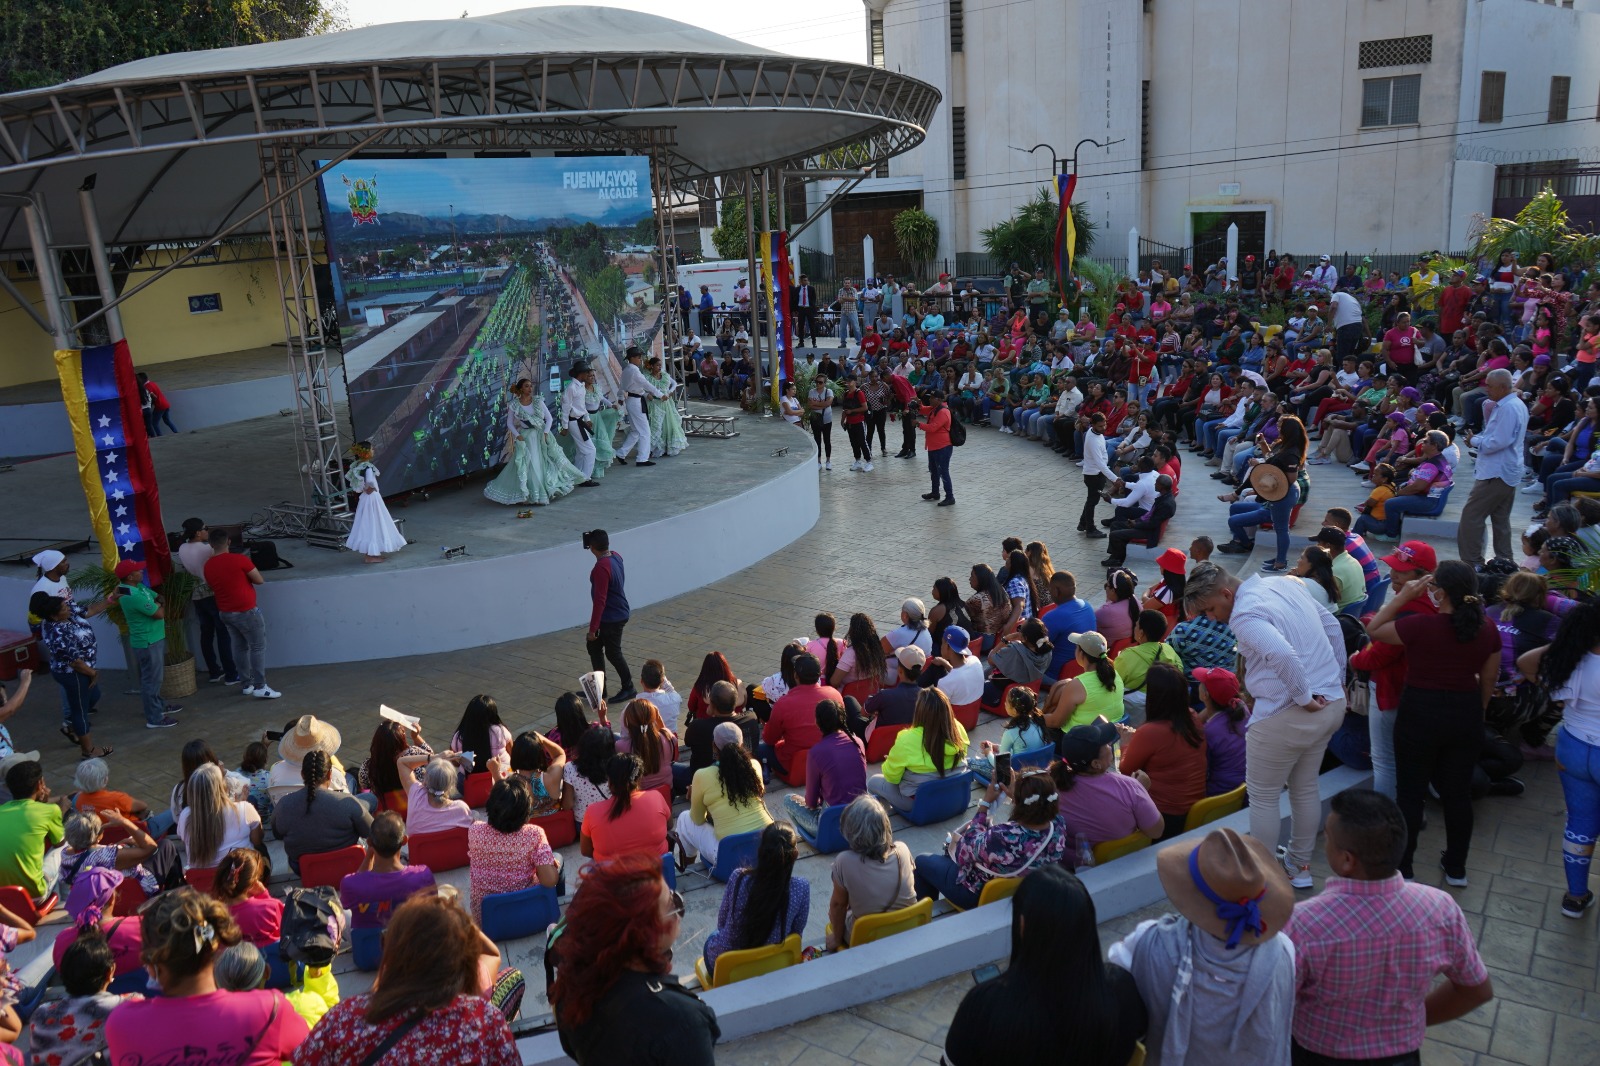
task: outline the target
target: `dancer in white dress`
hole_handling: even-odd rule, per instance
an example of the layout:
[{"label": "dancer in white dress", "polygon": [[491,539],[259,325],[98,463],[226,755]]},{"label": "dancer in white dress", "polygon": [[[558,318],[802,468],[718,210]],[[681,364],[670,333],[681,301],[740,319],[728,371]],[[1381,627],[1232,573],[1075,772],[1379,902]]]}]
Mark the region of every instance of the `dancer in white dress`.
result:
[{"label": "dancer in white dress", "polygon": [[536,393],[530,378],[521,378],[514,387],[512,401],[507,405],[508,451],[506,466],[483,490],[487,499],[505,505],[528,503],[543,505],[569,492],[584,477],[567,459],[552,433],[553,417],[543,401]]},{"label": "dancer in white dress", "polygon": [[360,494],[350,534],[345,543],[346,548],[363,553],[365,563],[382,562],[384,554],[401,550],[407,542],[389,513],[379,489],[377,467],[371,462],[372,450],[370,443],[363,441],[353,446],[351,452],[357,461],[347,469],[345,477],[348,491]]}]

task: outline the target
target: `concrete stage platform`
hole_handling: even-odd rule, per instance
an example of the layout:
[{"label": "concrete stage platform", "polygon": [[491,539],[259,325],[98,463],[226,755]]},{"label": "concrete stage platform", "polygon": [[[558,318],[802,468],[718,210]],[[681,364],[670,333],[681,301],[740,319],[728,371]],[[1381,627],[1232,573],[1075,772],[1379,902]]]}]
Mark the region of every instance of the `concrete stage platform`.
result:
[{"label": "concrete stage platform", "polygon": [[[691,438],[688,450],[649,469],[612,466],[599,488],[579,489],[524,518],[482,496],[486,475],[433,487],[428,498],[390,505],[412,545],[379,564],[365,564],[355,553],[315,548],[294,540],[277,541],[280,553],[294,568],[269,571],[259,599],[268,622],[268,666],[357,661],[476,647],[585,625],[589,608],[587,574],[594,560],[579,544],[582,530],[605,527],[626,563],[627,592],[634,607],[660,602],[735,573],[798,539],[814,526],[821,506],[810,437],[780,420],[741,415],[734,440]],[[165,523],[174,531],[191,514],[217,525],[251,522],[273,504],[302,501],[291,417],[269,416],[151,440]],[[0,477],[9,505],[0,512],[0,545],[6,555],[45,543],[89,537],[87,514],[71,454],[20,463]],[[0,567],[0,599],[16,622],[34,579],[31,566]],[[122,666],[119,644],[108,627],[100,633],[101,666]],[[690,411],[737,415],[736,407],[696,403]],[[440,547],[464,545],[469,554],[445,560]],[[70,560],[78,566],[99,560],[94,549]]]}]

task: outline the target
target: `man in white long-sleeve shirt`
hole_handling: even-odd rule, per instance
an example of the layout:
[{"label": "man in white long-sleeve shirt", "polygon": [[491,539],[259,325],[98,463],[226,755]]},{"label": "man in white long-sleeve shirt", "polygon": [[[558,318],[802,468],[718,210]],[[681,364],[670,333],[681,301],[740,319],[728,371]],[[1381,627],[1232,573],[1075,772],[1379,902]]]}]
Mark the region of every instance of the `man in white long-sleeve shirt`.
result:
[{"label": "man in white long-sleeve shirt", "polygon": [[626,465],[628,453],[637,445],[636,466],[646,467],[655,465],[651,458],[651,437],[648,415],[645,405],[647,398],[663,399],[664,394],[646,378],[641,369],[642,353],[638,346],[629,345],[625,352],[626,363],[621,380],[621,387],[625,397],[628,431],[616,456],[618,462]]},{"label": "man in white long-sleeve shirt", "polygon": [[1200,563],[1188,577],[1184,599],[1190,618],[1203,614],[1232,627],[1244,665],[1243,681],[1254,701],[1247,726],[1246,781],[1251,808],[1251,836],[1275,846],[1281,837],[1279,797],[1287,783],[1291,804],[1291,829],[1288,847],[1280,850],[1288,877],[1296,888],[1312,888],[1310,862],[1321,817],[1317,775],[1329,740],[1343,722],[1345,707],[1343,684],[1346,660],[1343,633],[1336,619],[1310,595],[1298,577],[1254,577],[1244,582],[1212,563]]},{"label": "man in white long-sleeve shirt", "polygon": [[1100,501],[1107,477],[1111,472],[1107,459],[1107,453],[1104,435],[1106,420],[1103,413],[1095,412],[1091,417],[1084,439],[1083,479],[1086,489],[1086,497],[1078,528],[1080,532],[1093,539],[1104,539],[1108,535],[1097,527],[1095,519],[1095,509]]},{"label": "man in white long-sleeve shirt", "polygon": [[1527,406],[1514,390],[1511,372],[1497,368],[1484,378],[1484,388],[1493,407],[1478,439],[1474,473],[1475,481],[1458,523],[1458,558],[1474,566],[1483,565],[1484,523],[1488,519],[1493,529],[1493,549],[1496,557],[1513,559],[1510,518],[1516,490],[1521,480],[1523,468],[1523,446],[1529,419]]},{"label": "man in white long-sleeve shirt", "polygon": [[596,452],[588,408],[588,387],[593,378],[593,368],[582,360],[574,363],[569,371],[569,380],[562,393],[561,430],[571,435],[575,445],[574,465],[586,477],[580,487],[594,487],[600,484],[592,479]]}]

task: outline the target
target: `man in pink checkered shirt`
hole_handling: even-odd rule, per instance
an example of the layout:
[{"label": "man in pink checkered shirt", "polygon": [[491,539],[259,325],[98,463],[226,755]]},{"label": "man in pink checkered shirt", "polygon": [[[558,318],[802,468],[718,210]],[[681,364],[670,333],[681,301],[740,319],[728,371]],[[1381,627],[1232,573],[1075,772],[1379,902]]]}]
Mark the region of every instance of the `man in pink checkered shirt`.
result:
[{"label": "man in pink checkered shirt", "polygon": [[1460,907],[1446,891],[1404,880],[1396,868],[1406,842],[1406,825],[1395,802],[1372,790],[1351,789],[1334,796],[1326,823],[1326,857],[1334,873],[1320,895],[1297,905],[1285,932],[1295,945],[1297,986],[1293,1024],[1293,1066],[1327,1066],[1358,1063],[1374,1066],[1416,1066],[1427,1027],[1461,1017],[1492,999],[1494,991]]}]

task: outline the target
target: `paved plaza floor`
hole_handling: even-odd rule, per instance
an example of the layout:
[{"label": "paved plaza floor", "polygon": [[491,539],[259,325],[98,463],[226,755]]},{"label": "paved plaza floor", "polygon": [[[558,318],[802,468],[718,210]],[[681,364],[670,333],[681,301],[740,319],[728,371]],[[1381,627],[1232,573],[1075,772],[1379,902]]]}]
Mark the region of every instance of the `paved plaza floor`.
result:
[{"label": "paved plaza floor", "polygon": [[[928,598],[934,579],[948,574],[963,585],[972,562],[999,564],[1000,539],[1010,534],[1047,543],[1057,568],[1075,571],[1085,596],[1096,600],[1105,541],[1087,541],[1074,531],[1084,492],[1079,469],[1038,445],[975,429],[952,463],[958,506],[940,509],[919,499],[927,484],[925,458],[895,459],[896,437],[870,473],[851,473],[848,442],[839,434],[832,473],[822,473],[822,516],[810,535],[769,559],[697,592],[636,612],[623,642],[635,672],[646,658],[660,658],[680,689],[688,689],[707,650],[721,650],[746,682],[773,673],[785,640],[808,634],[814,613],[867,611],[886,632],[907,595]],[[185,703],[180,729],[147,731],[123,676],[108,671],[94,738],[115,746],[112,784],[162,806],[177,775],[178,749],[192,737],[205,737],[228,765],[236,765],[246,742],[300,714],[315,714],[341,728],[348,767],[362,760],[382,702],[420,716],[433,743],[445,745],[468,698],[480,692],[495,696],[511,729],[552,727],[554,699],[590,666],[577,630],[458,652],[271,672],[269,681],[285,695],[273,703],[243,698],[237,690],[205,685]],[[1573,922],[1559,915],[1562,800],[1553,768],[1543,763],[1528,767],[1525,797],[1482,801],[1467,890],[1456,890],[1494,975],[1498,999],[1468,1018],[1433,1031],[1424,1058],[1429,1063],[1600,1063],[1600,1003],[1595,982],[1600,945],[1594,916]],[[904,1063],[937,1058],[944,1028],[971,979],[964,974],[889,1000],[727,1045],[717,1058],[726,1063]],[[9,725],[20,749],[42,748],[51,788],[66,792],[77,755],[60,736],[57,689],[46,677]],[[1187,454],[1179,506],[1167,540],[1183,548],[1200,532],[1226,539],[1225,508],[1206,469]],[[1328,505],[1352,505],[1365,497],[1354,475],[1339,466],[1313,467],[1311,497],[1295,531],[1296,554]],[[690,914],[676,969],[687,974],[714,917],[721,887],[694,877]],[[810,856],[800,866],[814,890],[806,943],[819,943],[826,911],[827,859]],[[538,587],[480,589],[481,596],[522,598],[531,612],[542,609]],[[896,818],[895,831],[916,850],[929,850],[943,826],[915,832]],[[1267,555],[1266,540],[1251,558],[1218,557],[1253,574]],[[1102,926],[1106,944],[1130,928],[1142,912]],[[1148,554],[1130,563],[1145,584],[1156,576]],[[1442,825],[1425,833],[1421,855],[1438,852]],[[530,947],[507,952],[526,969],[535,962]],[[543,1009],[534,967],[529,1010]],[[684,543],[684,553],[718,551],[716,543]],[[1526,519],[1533,497],[1517,495],[1517,517]],[[269,632],[292,626],[296,619],[268,617]],[[690,448],[738,448],[738,442],[695,443]],[[1431,882],[1438,874],[1424,857],[1418,873]],[[1463,485],[1448,511],[1454,517],[1467,494]],[[810,448],[810,435],[794,431],[796,448]],[[1442,557],[1454,557],[1454,545],[1439,542]],[[980,736],[999,727],[991,718]]]}]

